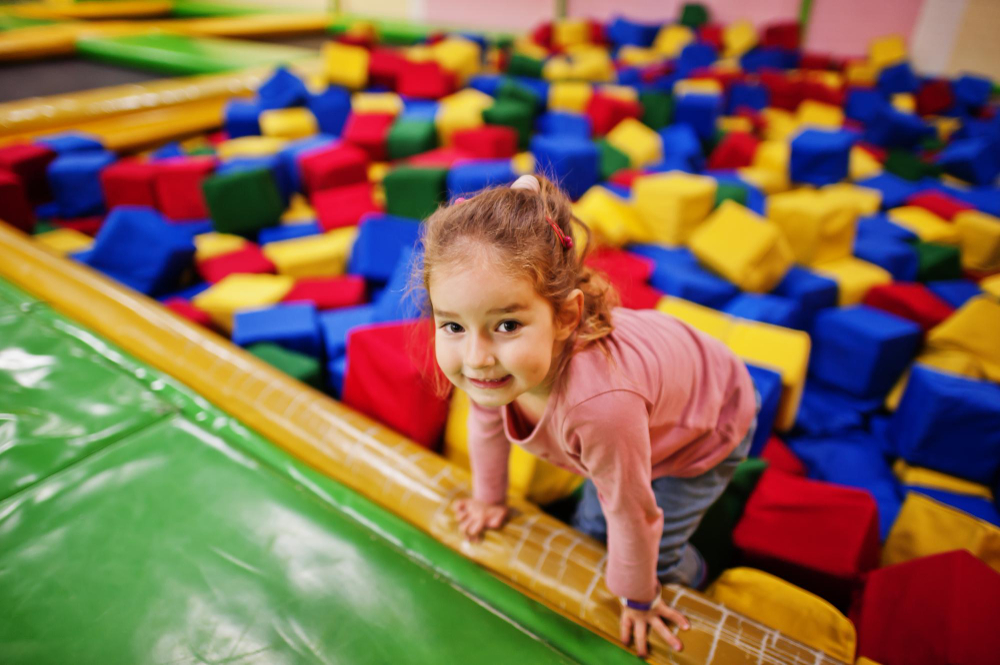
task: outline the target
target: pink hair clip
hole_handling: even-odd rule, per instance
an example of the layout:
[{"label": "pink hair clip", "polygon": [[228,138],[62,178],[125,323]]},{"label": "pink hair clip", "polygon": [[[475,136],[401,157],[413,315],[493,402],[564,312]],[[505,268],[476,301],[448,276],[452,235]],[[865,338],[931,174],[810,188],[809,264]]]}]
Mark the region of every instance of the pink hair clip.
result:
[{"label": "pink hair clip", "polygon": [[573,239],[562,231],[560,227],[552,220],[550,216],[546,215],[546,220],[555,232],[559,240],[564,247],[568,249],[573,247],[574,245]]},{"label": "pink hair clip", "polygon": [[460,204],[466,201],[466,197],[459,197],[455,199],[454,204],[455,205]]}]

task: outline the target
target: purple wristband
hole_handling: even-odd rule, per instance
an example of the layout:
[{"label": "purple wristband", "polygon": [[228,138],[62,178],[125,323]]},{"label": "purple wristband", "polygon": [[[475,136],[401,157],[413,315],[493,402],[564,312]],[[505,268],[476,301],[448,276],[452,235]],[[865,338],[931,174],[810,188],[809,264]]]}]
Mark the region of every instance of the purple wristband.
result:
[{"label": "purple wristband", "polygon": [[623,606],[640,611],[648,611],[658,603],[661,598],[662,587],[658,582],[656,593],[653,599],[647,602],[643,602],[632,600],[624,597],[620,597],[620,601]]}]

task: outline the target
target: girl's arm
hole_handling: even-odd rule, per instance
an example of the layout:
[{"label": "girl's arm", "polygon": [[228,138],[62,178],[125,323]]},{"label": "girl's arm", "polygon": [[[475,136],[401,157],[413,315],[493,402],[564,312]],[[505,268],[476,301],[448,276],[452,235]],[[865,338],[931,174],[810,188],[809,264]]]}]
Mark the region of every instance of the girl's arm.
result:
[{"label": "girl's arm", "polygon": [[506,503],[508,484],[508,461],[510,450],[510,444],[505,435],[499,409],[481,407],[470,400],[470,408],[467,426],[468,432],[468,450],[473,482],[473,495],[475,499],[488,504],[501,505]]}]

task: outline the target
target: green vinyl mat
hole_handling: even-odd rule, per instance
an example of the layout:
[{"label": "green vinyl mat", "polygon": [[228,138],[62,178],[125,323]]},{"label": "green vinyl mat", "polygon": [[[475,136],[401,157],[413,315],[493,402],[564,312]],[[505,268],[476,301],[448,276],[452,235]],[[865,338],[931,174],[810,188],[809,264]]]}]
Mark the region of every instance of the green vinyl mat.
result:
[{"label": "green vinyl mat", "polygon": [[0,285],[0,664],[173,663],[615,663],[638,662],[629,653],[523,595],[422,532],[286,454],[169,377],[142,364],[3,281]]}]

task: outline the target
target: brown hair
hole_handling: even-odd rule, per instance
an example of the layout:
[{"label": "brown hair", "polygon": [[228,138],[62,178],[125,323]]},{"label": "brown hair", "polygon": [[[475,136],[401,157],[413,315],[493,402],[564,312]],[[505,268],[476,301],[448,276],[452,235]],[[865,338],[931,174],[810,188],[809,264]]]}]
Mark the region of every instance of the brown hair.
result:
[{"label": "brown hair", "polygon": [[[554,377],[559,378],[573,354],[595,343],[610,357],[605,338],[612,332],[611,309],[619,303],[618,294],[604,274],[583,264],[592,245],[592,233],[587,225],[572,215],[570,201],[552,181],[537,174],[541,192],[503,187],[486,189],[458,204],[438,208],[426,221],[422,242],[424,249],[422,261],[413,264],[410,290],[421,288],[425,291],[422,306],[433,330],[429,286],[432,273],[481,251],[500,264],[509,275],[527,277],[533,284],[537,293],[551,304],[556,315],[560,314],[565,298],[577,287],[584,293],[583,311],[579,324],[564,346],[564,350],[557,362]],[[577,243],[573,248],[565,248],[546,220],[546,215]],[[446,395],[451,385],[440,385],[441,375],[435,372],[435,386],[439,394]],[[573,234],[574,224],[581,233]]]}]

